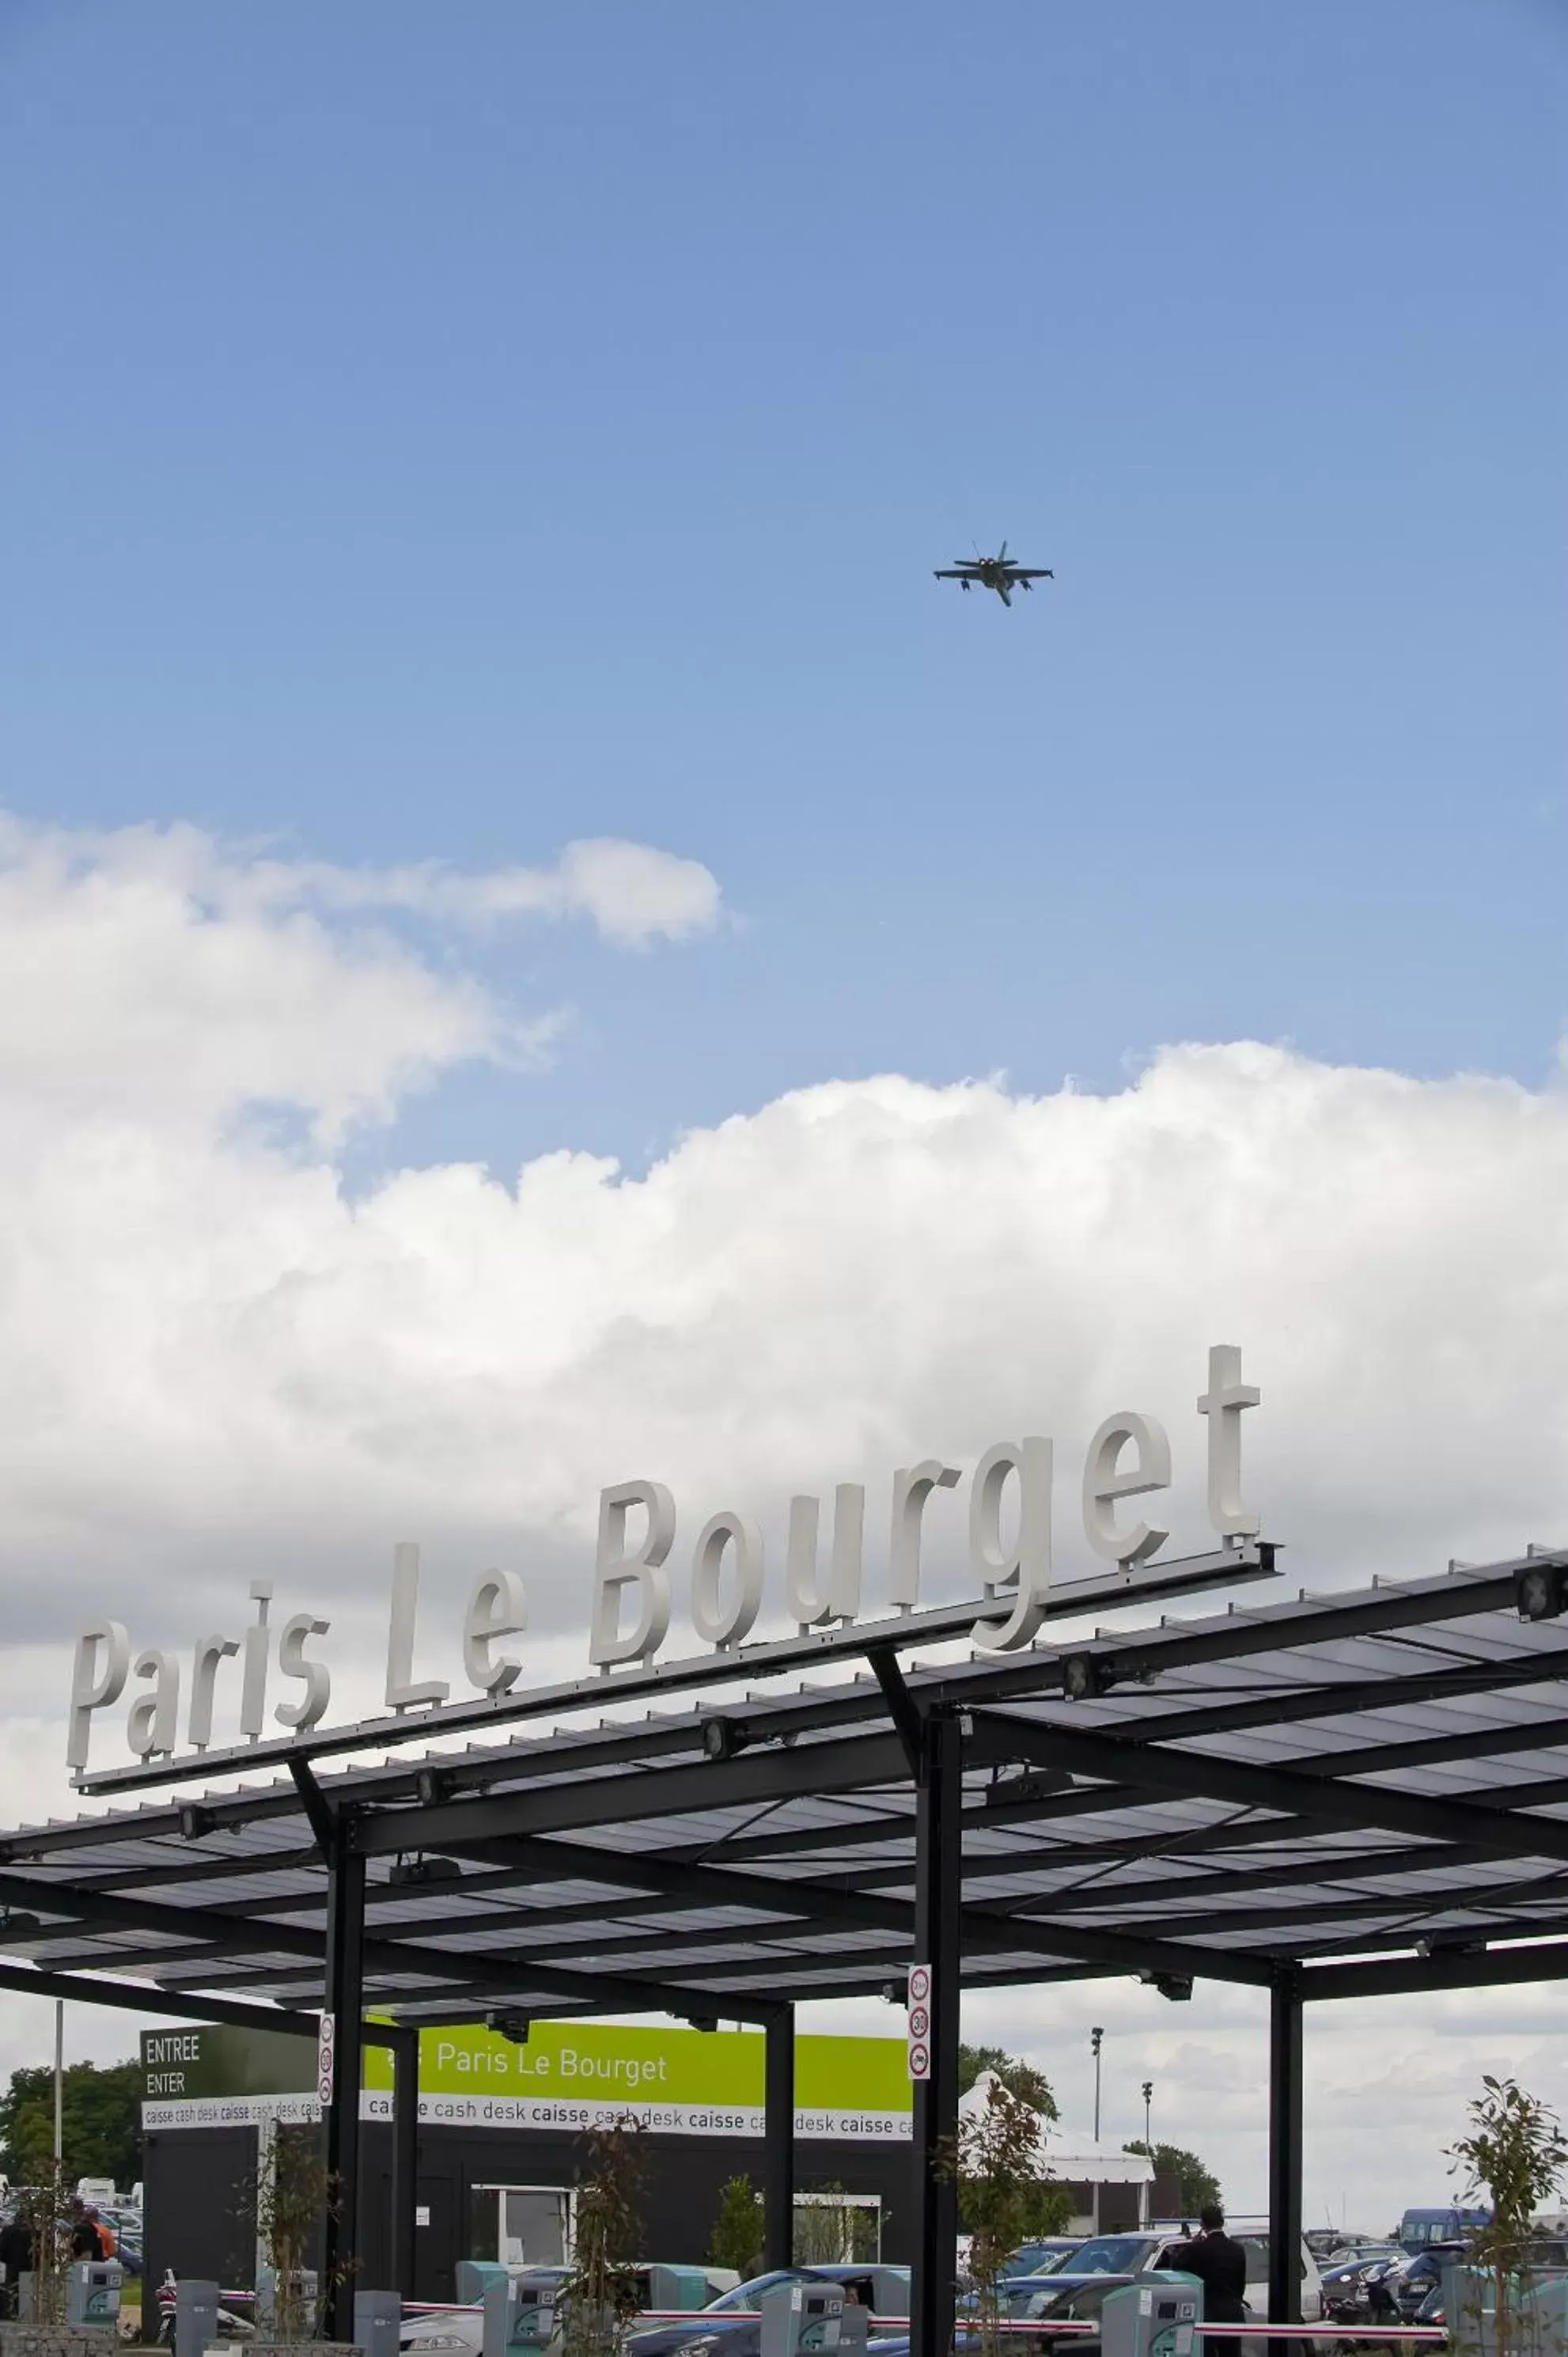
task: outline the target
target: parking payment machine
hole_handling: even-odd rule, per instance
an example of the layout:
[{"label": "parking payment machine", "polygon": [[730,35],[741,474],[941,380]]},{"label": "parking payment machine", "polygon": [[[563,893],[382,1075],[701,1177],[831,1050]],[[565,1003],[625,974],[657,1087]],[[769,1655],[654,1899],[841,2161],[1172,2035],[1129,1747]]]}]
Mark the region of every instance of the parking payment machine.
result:
[{"label": "parking payment machine", "polygon": [[82,2261],[70,2266],[67,2280],[67,2328],[118,2331],[123,2271],[117,2261]]},{"label": "parking payment machine", "polygon": [[1133,2283],[1108,2291],[1101,2309],[1101,2339],[1102,2357],[1201,2357],[1195,2341],[1202,2319],[1202,2286],[1197,2277],[1170,2271],[1155,2271]]},{"label": "parking payment machine", "polygon": [[557,2318],[556,2304],[564,2276],[562,2269],[532,2270],[521,2268],[502,2272],[499,2279],[488,2282],[483,2292],[483,2357],[534,2357],[548,2348],[555,2335]]},{"label": "parking payment machine", "polygon": [[842,2287],[832,2282],[798,2281],[775,2287],[760,2298],[761,2328],[760,2357],[810,2357],[810,2352],[837,2352],[843,2303]]}]

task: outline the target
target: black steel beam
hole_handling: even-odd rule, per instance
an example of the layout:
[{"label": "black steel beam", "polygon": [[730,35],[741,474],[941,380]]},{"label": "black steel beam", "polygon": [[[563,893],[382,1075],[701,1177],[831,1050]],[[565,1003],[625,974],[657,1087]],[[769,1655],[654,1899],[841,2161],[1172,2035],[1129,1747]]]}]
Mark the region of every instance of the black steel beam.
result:
[{"label": "black steel beam", "polygon": [[358,1835],[364,1856],[446,1849],[516,1834],[539,1835],[736,1807],[747,1807],[905,1781],[908,1771],[901,1743],[894,1734],[875,1734],[805,1745],[748,1751],[726,1761],[654,1769],[616,1778],[584,1777],[547,1787],[381,1811],[358,1820]]},{"label": "black steel beam", "polygon": [[793,2009],[784,2007],[768,2022],[766,2029],[764,2145],[762,2168],[764,2222],[763,2267],[768,2270],[789,2268],[793,2263],[795,2081],[795,2031]]},{"label": "black steel beam", "polygon": [[342,2343],[352,2343],[355,2277],[359,2270],[360,2128],[365,1865],[349,1842],[347,1824],[340,1821],[333,1829],[328,1858],[329,1888],[321,2037],[332,2040],[330,2086],[324,2089],[324,2154],[328,2190],[323,2225],[322,2284],[325,2296],[325,2338]]},{"label": "black steel beam", "polygon": [[[1280,1812],[1336,1826],[1380,1826],[1436,1843],[1487,1839],[1506,1855],[1568,1859],[1568,1824],[1455,1799],[1436,1799],[1387,1788],[1341,1781],[1304,1770],[1179,1750],[1088,1730],[1079,1733],[1057,1726],[1035,1727],[1015,1718],[976,1711],[971,1750],[975,1759],[1027,1760],[1112,1782],[1131,1780],[1175,1794]],[[1375,1768],[1375,1752],[1363,1765]]]},{"label": "black steel beam", "polygon": [[[1269,2163],[1269,2321],[1294,2325],[1302,2320],[1301,2270],[1304,2056],[1303,2000],[1299,1973],[1289,1970],[1281,1973],[1271,1992]],[[1294,2357],[1291,2342],[1271,2341],[1269,2357]]]},{"label": "black steel beam", "polygon": [[308,1760],[301,1755],[289,1759],[288,1770],[322,1858],[328,1859],[332,1854],[336,1838],[336,1812],[324,1793]]},{"label": "black steel beam", "polygon": [[918,1778],[921,1758],[922,1716],[905,1678],[895,1647],[887,1644],[868,1646],[866,1655],[903,1749],[910,1776]]},{"label": "black steel beam", "polygon": [[419,2033],[417,2027],[397,2025],[390,2035],[393,2074],[392,2157],[391,2210],[392,2285],[405,2301],[415,2298],[419,2099],[418,2075]]},{"label": "black steel beam", "polygon": [[929,1973],[927,2075],[915,2077],[912,2151],[915,2172],[916,2257],[911,2300],[911,2357],[950,2357],[953,2340],[956,2298],[958,2056],[961,1961],[959,1942],[962,1743],[958,1726],[947,1715],[929,1717],[923,1729],[918,1803],[919,1830],[914,1958]]},{"label": "black steel beam", "polygon": [[1416,1955],[1305,1966],[1299,1976],[1306,2002],[1450,1990],[1568,1979],[1568,1940],[1529,1946],[1477,1951],[1442,1949],[1428,1958]]},{"label": "black steel beam", "polygon": [[[99,1891],[85,1895],[60,1884],[0,1871],[0,1903],[73,1919],[86,1916],[119,1929],[206,1941],[209,1955],[244,1958],[292,1955],[322,1968],[325,1946],[321,1935],[260,1917],[248,1919],[241,1925],[216,1911],[155,1905]],[[498,1986],[497,1974],[506,1959],[481,1949],[459,1952],[384,1938],[365,1939],[362,1957],[367,1976],[374,1980],[399,1975],[428,1976],[437,1984],[433,1998],[448,1989],[467,1992]],[[693,1993],[674,1985],[576,1973],[554,1965],[536,1977],[565,1998],[578,1995],[591,2001],[614,2000],[626,2011],[686,2011]],[[250,1974],[247,1985],[259,1985],[263,1975]],[[493,1928],[502,1937],[510,1928],[502,1921]]]},{"label": "black steel beam", "polygon": [[70,1973],[0,1964],[0,1989],[20,1994],[230,2026],[301,2035],[316,2041],[319,2019],[316,2013],[230,2001],[206,1995],[192,1995],[145,1985],[78,1975]]},{"label": "black steel beam", "polygon": [[[848,1876],[838,1884],[736,1874],[725,1869],[669,1863],[658,1856],[603,1851],[590,1845],[566,1844],[520,1835],[504,1844],[504,1853],[519,1866],[536,1861],[541,1872],[623,1881],[635,1889],[662,1890],[678,1903],[714,1907],[732,1905],[778,1911],[798,1910],[803,1924],[828,1932],[836,1927],[889,1933],[907,1943],[912,1938],[915,1921],[908,1902],[855,1891]],[[1084,1926],[1016,1926],[1010,1916],[972,1906],[962,1912],[961,1938],[966,1953],[1015,1953],[1033,1945],[1054,1957],[1071,1953],[1090,1961],[1119,1964],[1130,1973],[1156,1968],[1265,1986],[1269,1977],[1266,1965],[1222,1952],[1187,1949],[1142,1935]],[[465,1855],[469,1845],[449,1839],[428,1846]],[[482,1846],[488,1856],[502,1846],[493,1838]],[[790,1937],[789,1926],[781,1926],[779,1937]]]}]

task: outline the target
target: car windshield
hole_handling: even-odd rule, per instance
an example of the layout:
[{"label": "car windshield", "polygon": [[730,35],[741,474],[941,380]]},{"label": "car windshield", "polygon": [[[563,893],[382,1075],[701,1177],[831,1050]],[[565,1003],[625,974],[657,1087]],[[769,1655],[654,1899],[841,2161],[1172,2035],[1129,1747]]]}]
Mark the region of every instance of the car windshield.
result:
[{"label": "car windshield", "polygon": [[786,2269],[772,2271],[742,2283],[709,2303],[703,2313],[714,2313],[753,2309],[763,2293],[776,2287],[799,2281],[815,2279],[809,2270]]},{"label": "car windshield", "polygon": [[1093,2237],[1073,2252],[1060,2271],[1064,2274],[1079,2275],[1130,2274],[1141,2267],[1151,2252],[1157,2247],[1155,2238],[1133,2235]]},{"label": "car windshield", "polygon": [[1012,2321],[1033,2321],[1044,2319],[1080,2319],[1097,2316],[1104,2298],[1116,2285],[1108,2276],[1106,2281],[1090,2284],[1062,2285],[1053,2289],[1045,2286],[1032,2291],[1018,2287],[1005,2299],[1004,2316]]}]

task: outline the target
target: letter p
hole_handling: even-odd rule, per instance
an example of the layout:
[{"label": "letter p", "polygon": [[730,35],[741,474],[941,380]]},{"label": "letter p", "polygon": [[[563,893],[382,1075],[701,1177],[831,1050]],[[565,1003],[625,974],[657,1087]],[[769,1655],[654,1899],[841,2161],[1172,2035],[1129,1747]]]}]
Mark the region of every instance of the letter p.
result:
[{"label": "letter p", "polygon": [[124,1625],[112,1620],[91,1622],[79,1635],[73,1667],[68,1734],[67,1764],[75,1772],[84,1771],[88,1766],[91,1714],[117,1701],[124,1691],[130,1667],[128,1638]]}]

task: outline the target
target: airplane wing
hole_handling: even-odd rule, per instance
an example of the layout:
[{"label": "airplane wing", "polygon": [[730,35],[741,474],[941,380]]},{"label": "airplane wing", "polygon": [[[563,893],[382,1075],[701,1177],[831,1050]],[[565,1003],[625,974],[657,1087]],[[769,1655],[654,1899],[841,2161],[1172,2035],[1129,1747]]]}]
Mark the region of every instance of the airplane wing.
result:
[{"label": "airplane wing", "polygon": [[1040,578],[1054,578],[1054,572],[1049,568],[1035,569],[1018,568],[1011,575],[1015,581],[1030,581]]},{"label": "airplane wing", "polygon": [[975,577],[969,568],[961,569],[936,569],[933,576],[941,579],[972,579]]}]

